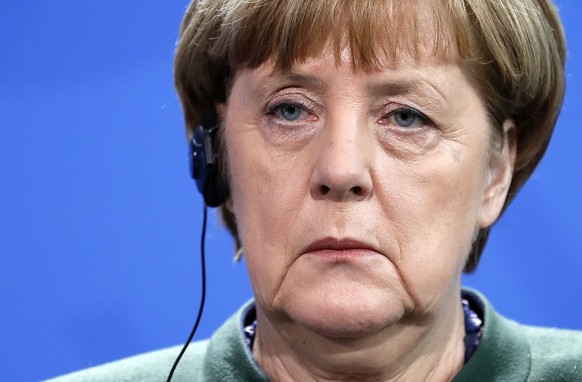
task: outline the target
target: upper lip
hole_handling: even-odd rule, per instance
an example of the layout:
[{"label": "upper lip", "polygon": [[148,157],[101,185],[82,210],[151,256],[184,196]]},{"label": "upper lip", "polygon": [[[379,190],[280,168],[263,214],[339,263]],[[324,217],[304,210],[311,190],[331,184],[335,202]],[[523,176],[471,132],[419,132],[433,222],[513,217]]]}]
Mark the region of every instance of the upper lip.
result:
[{"label": "upper lip", "polygon": [[303,253],[313,252],[317,251],[326,250],[352,250],[356,249],[363,250],[361,249],[368,250],[377,251],[374,247],[361,241],[354,239],[349,238],[345,238],[341,239],[332,237],[327,237],[322,239],[317,240],[308,245],[302,252]]}]

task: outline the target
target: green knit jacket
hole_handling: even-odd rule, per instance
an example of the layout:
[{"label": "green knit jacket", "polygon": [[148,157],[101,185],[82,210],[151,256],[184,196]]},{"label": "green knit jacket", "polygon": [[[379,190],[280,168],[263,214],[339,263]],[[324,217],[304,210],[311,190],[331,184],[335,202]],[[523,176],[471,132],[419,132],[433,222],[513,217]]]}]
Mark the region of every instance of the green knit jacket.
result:
[{"label": "green knit jacket", "polygon": [[[453,381],[458,382],[486,382],[491,381],[528,382],[582,382],[582,332],[524,326],[499,315],[482,295],[475,291],[463,290],[464,294],[469,293],[482,302],[484,322],[481,342],[476,352]],[[243,313],[251,302],[249,302],[219,328],[210,340],[192,343],[175,372],[173,381],[178,382],[190,381],[203,382],[237,382],[252,381],[267,382],[268,378],[256,364],[245,342],[242,327]],[[101,382],[105,381],[132,382],[165,381],[175,358],[180,350],[179,346],[140,355],[70,374],[49,381],[52,382]]]}]

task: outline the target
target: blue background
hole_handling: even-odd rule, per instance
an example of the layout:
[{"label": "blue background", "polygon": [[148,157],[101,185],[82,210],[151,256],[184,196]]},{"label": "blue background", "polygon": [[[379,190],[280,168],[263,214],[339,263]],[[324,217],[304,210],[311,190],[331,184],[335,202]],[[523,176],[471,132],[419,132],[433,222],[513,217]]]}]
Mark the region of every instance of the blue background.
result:
[{"label": "blue background", "polygon": [[[198,245],[202,211],[201,200],[187,174],[186,148],[181,110],[172,86],[172,59],[179,24],[187,1],[109,1],[12,2],[1,0],[0,13],[0,317],[2,381],[34,381],[138,353],[184,342],[196,315],[200,288]],[[482,289],[502,313],[525,323],[582,329],[581,278],[582,271],[581,178],[582,160],[580,118],[582,94],[582,3],[575,0],[560,0],[560,5],[569,43],[568,88],[564,109],[546,158],[495,229],[477,274],[465,278],[465,284]],[[244,266],[232,262],[232,242],[212,213],[208,238],[208,300],[198,338],[206,337],[251,294]]]}]

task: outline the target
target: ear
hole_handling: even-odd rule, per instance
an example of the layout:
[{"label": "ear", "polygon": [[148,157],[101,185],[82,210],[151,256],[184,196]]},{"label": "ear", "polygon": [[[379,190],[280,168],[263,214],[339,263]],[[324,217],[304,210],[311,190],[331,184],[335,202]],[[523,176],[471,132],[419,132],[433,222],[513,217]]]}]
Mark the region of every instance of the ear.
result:
[{"label": "ear", "polygon": [[235,216],[233,207],[232,198],[230,195],[229,197],[222,205],[222,207],[226,208],[233,216]]},{"label": "ear", "polygon": [[222,102],[219,102],[215,103],[215,109],[218,116],[221,121],[224,121],[224,119],[226,111],[226,103]]},{"label": "ear", "polygon": [[478,218],[479,228],[485,228],[491,226],[498,218],[503,208],[512,179],[516,156],[517,144],[517,133],[515,123],[512,119],[506,119],[503,124],[503,139],[502,146],[491,148],[489,155],[488,172],[484,184],[481,205]]}]

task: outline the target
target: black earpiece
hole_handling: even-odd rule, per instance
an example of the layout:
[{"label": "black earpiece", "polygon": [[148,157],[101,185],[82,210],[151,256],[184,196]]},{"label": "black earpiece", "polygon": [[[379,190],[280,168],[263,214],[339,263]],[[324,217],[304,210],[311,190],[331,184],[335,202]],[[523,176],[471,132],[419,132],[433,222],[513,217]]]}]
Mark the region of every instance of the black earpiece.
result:
[{"label": "black earpiece", "polygon": [[196,181],[197,188],[204,198],[205,203],[211,207],[216,207],[225,202],[229,195],[228,185],[223,178],[221,172],[220,159],[217,149],[217,136],[219,121],[217,114],[213,112],[205,114],[201,122],[196,128],[189,144],[190,150],[190,170],[192,178]]},{"label": "black earpiece", "polygon": [[197,126],[189,143],[190,154],[189,159],[191,176],[196,182],[198,190],[204,196],[203,217],[200,244],[201,268],[201,280],[202,286],[200,303],[196,320],[189,336],[175,360],[170,370],[166,382],[171,382],[176,369],[191,342],[194,337],[202,317],[206,296],[205,240],[207,221],[207,206],[216,207],[225,202],[229,195],[229,189],[221,174],[220,157],[217,151],[217,134],[219,126],[219,120],[216,113],[208,113],[202,119],[201,123]]}]

